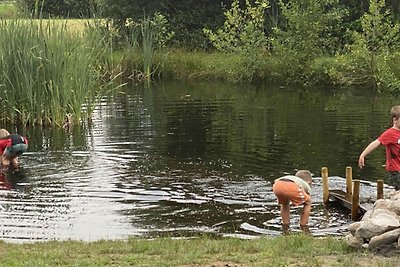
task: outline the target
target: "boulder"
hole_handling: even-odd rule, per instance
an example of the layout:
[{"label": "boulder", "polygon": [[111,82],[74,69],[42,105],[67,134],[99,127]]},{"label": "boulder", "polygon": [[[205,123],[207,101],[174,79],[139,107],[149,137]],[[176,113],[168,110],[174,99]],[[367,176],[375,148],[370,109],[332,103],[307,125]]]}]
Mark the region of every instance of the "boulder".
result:
[{"label": "boulder", "polygon": [[376,201],[374,205],[373,209],[388,209],[388,208],[392,201],[389,199],[380,199]]},{"label": "boulder", "polygon": [[360,228],[363,222],[359,221],[361,222],[355,222],[349,225],[350,234],[354,237],[356,232],[358,229],[359,228]]},{"label": "boulder", "polygon": [[360,237],[354,237],[353,235],[349,234],[345,237],[345,238],[348,245],[355,248],[359,248],[363,246],[364,242],[364,240]]},{"label": "boulder", "polygon": [[373,210],[368,210],[368,212],[367,210],[361,219],[361,221],[366,221],[364,220],[370,219],[373,212]]},{"label": "boulder", "polygon": [[386,232],[400,227],[400,224],[398,219],[397,218],[385,213],[382,213],[378,215],[380,216],[373,217],[364,221],[356,231],[354,236],[363,238],[365,240],[370,240],[372,237],[380,235]]},{"label": "boulder", "polygon": [[375,250],[379,248],[381,246],[385,246],[390,245],[398,241],[400,234],[400,228],[398,228],[384,233],[380,235],[372,237],[369,243],[369,247],[371,250]]},{"label": "boulder", "polygon": [[379,208],[377,209],[372,210],[372,212],[370,216],[370,218],[378,217],[382,215],[382,214],[386,214],[392,217],[397,219],[398,220],[399,220],[399,216],[393,211],[392,210],[382,209]]},{"label": "boulder", "polygon": [[379,253],[396,250],[400,248],[400,191],[396,191],[394,192],[390,192],[388,198],[377,200],[371,209],[367,211],[359,222],[355,222],[349,225],[350,234],[345,237],[345,239],[350,247],[361,248],[368,248],[373,250],[381,252]]},{"label": "boulder", "polygon": [[391,200],[400,200],[400,191],[393,191],[395,192],[390,192],[390,196],[389,194],[387,197],[388,198]]},{"label": "boulder", "polygon": [[390,210],[394,212],[398,215],[400,215],[400,200],[393,200],[395,201],[391,201],[388,207],[388,210]]}]

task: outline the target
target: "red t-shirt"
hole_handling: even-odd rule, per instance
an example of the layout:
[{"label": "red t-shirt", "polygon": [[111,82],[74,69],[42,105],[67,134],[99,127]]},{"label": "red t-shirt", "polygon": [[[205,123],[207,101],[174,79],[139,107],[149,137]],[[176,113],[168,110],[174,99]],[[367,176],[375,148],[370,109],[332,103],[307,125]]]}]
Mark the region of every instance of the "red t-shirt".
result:
[{"label": "red t-shirt", "polygon": [[10,147],[16,144],[23,143],[28,144],[28,143],[27,139],[17,134],[12,134],[8,136],[0,139],[0,154],[3,154],[5,149],[8,147]]},{"label": "red t-shirt", "polygon": [[400,130],[398,130],[394,128],[390,128],[384,132],[378,137],[378,141],[383,145],[386,147],[386,170],[389,171],[400,171]]}]

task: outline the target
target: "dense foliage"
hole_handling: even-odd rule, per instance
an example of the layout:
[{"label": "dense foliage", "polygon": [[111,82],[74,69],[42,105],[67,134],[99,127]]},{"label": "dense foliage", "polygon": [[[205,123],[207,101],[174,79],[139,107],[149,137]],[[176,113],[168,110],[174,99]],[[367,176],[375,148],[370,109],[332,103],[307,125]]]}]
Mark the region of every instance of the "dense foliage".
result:
[{"label": "dense foliage", "polygon": [[18,0],[31,12],[41,10],[44,14],[54,16],[68,16],[89,15],[88,10],[101,10],[101,14],[108,22],[104,28],[104,33],[113,44],[113,48],[122,51],[122,56],[115,65],[125,70],[129,77],[144,77],[148,80],[155,76],[168,75],[174,77],[182,77],[185,71],[180,65],[191,67],[194,62],[182,62],[181,58],[174,62],[168,55],[172,48],[177,53],[177,48],[192,51],[218,52],[229,56],[230,62],[224,60],[217,62],[207,61],[206,69],[194,70],[201,74],[188,74],[188,77],[204,76],[204,72],[215,73],[222,69],[222,75],[210,74],[233,82],[263,80],[268,80],[305,85],[338,85],[342,86],[361,85],[367,88],[373,88],[378,92],[400,92],[400,69],[397,65],[400,52],[400,41],[397,37],[399,33],[400,2],[393,0],[225,0],[218,1],[210,0],[169,1],[165,0],[152,1],[142,0],[129,1],[125,0],[87,0],[83,1],[71,0],[58,1],[46,0]]},{"label": "dense foliage", "polygon": [[[163,0],[152,1],[144,0],[136,0],[132,1],[124,0],[16,0],[29,13],[41,12],[46,17],[88,17],[99,14],[112,20],[118,27],[122,27],[127,19],[139,20],[146,16],[150,17],[157,13],[163,14],[168,21],[170,30],[175,33],[173,41],[174,45],[187,48],[196,49],[210,48],[210,44],[203,32],[203,28],[216,29],[222,26],[225,20],[225,13],[236,1],[239,8],[245,8],[248,2],[252,4],[257,4],[259,0],[242,0],[238,1],[232,0],[177,0],[173,1]],[[361,30],[360,19],[369,8],[369,0],[338,0],[334,1],[282,0],[269,0],[269,8],[265,10],[264,31],[271,36],[275,27],[284,27],[286,22],[284,6],[294,7],[298,4],[302,9],[310,4],[323,6],[323,9],[315,10],[320,13],[314,13],[315,17],[321,16],[326,17],[330,14],[337,18],[339,14],[332,14],[332,10],[346,13],[338,24],[328,32],[337,39],[331,46],[341,46],[350,40],[349,30]],[[394,0],[386,0],[385,5],[395,20],[400,20],[400,1]],[[325,9],[329,13],[322,13]]]},{"label": "dense foliage", "polygon": [[122,25],[127,18],[132,18],[137,21],[145,16],[152,16],[157,12],[163,14],[169,22],[170,30],[175,33],[174,40],[174,44],[179,46],[193,48],[203,48],[208,46],[208,41],[202,33],[203,27],[211,28],[215,28],[223,23],[223,11],[225,6],[230,6],[232,0],[222,0],[218,1],[212,0],[177,0],[173,1],[163,0],[156,1],[140,0],[135,0],[133,5],[131,1],[121,0],[103,0],[102,5],[103,14],[107,17]]},{"label": "dense foliage", "polygon": [[73,18],[88,17],[92,15],[93,11],[97,8],[98,4],[98,0],[17,0],[18,3],[23,10],[30,14],[40,14],[45,17],[52,17]]}]

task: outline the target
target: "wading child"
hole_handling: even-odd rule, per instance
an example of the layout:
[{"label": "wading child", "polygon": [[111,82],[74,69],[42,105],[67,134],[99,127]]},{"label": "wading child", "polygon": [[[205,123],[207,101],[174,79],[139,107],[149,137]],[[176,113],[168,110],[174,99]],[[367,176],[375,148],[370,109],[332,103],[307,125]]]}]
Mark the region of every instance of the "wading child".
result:
[{"label": "wading child", "polygon": [[20,135],[16,134],[10,134],[6,129],[0,129],[0,153],[1,165],[6,166],[13,165],[14,167],[18,167],[18,157],[23,154],[27,150],[28,146],[28,142],[26,138]]},{"label": "wading child", "polygon": [[280,212],[282,220],[282,232],[287,235],[290,231],[290,205],[296,206],[303,205],[302,212],[300,218],[300,228],[304,233],[308,234],[310,233],[308,225],[308,222],[311,211],[311,203],[310,188],[312,181],[312,177],[311,173],[307,170],[300,170],[294,175],[289,175],[281,177],[275,180],[273,187],[273,191],[277,198],[280,205]]},{"label": "wading child", "polygon": [[394,106],[391,110],[391,119],[392,127],[386,130],[375,140],[370,143],[359,156],[358,164],[360,168],[363,168],[365,164],[365,157],[371,152],[377,148],[381,145],[384,145],[386,148],[386,166],[385,168],[388,173],[388,183],[394,186],[396,190],[400,190],[400,106]]}]

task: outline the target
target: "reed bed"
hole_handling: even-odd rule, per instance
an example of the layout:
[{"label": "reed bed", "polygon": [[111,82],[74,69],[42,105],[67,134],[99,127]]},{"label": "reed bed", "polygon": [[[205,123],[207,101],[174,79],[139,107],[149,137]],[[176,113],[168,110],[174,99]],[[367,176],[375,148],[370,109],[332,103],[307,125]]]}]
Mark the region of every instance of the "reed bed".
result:
[{"label": "reed bed", "polygon": [[68,31],[67,22],[61,23],[57,21],[30,20],[22,19],[8,20],[2,19],[0,23],[0,88],[1,92],[0,107],[0,120],[13,123],[32,124],[51,124],[62,125],[66,117],[72,117],[74,122],[81,122],[90,119],[93,107],[107,85],[99,82],[103,74],[100,60],[104,59],[107,46],[102,34],[93,27],[89,30],[83,31]]}]

